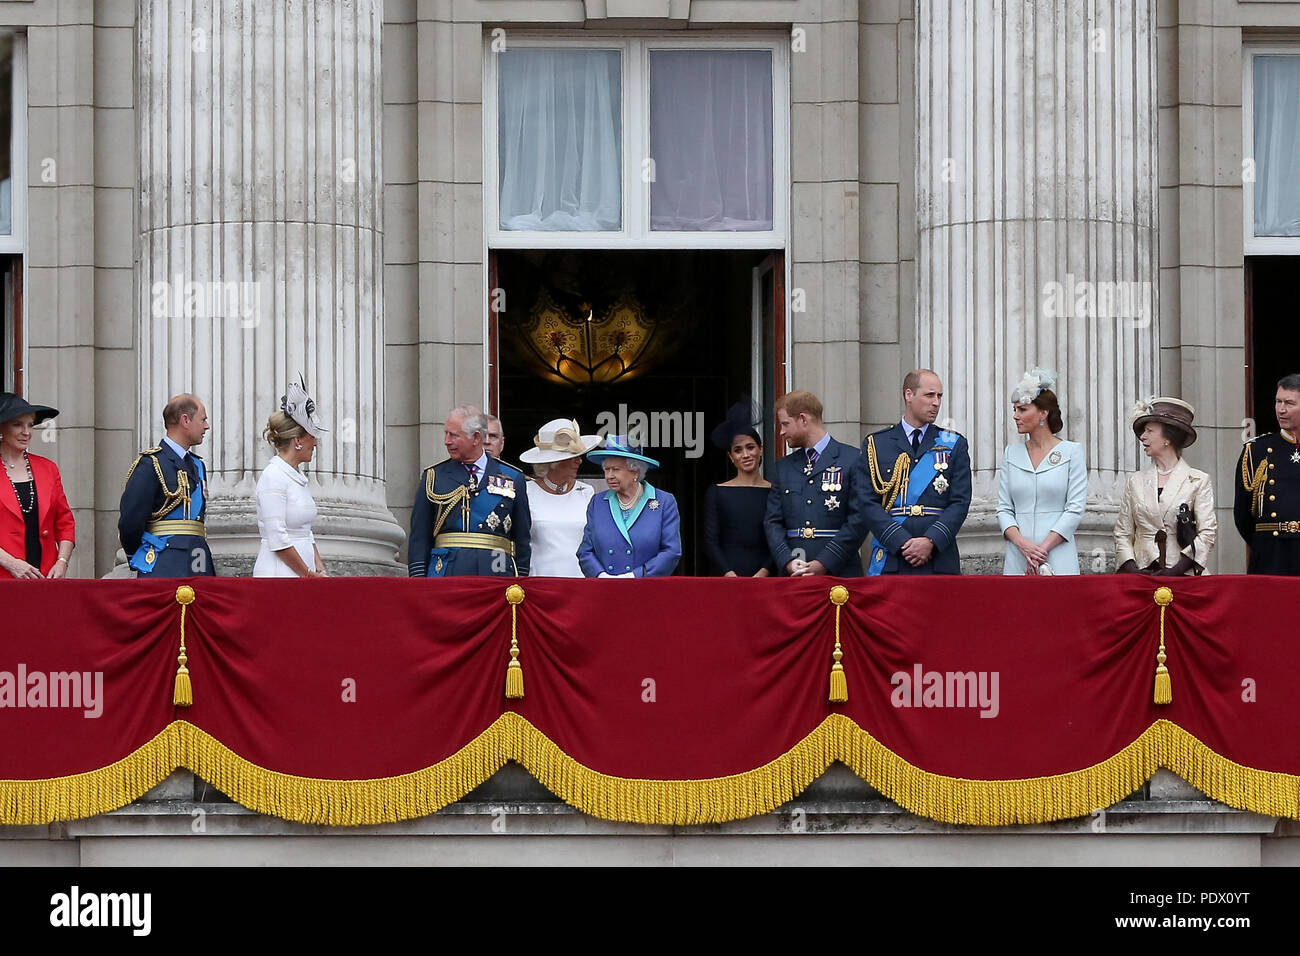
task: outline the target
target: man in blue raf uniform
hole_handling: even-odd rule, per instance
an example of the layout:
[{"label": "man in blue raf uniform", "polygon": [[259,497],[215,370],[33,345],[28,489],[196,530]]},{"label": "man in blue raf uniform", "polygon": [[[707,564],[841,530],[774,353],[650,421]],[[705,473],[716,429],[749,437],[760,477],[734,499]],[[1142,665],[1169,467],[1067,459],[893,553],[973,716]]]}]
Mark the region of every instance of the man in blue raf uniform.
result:
[{"label": "man in blue raf uniform", "polygon": [[776,402],[776,415],[780,436],[792,450],[775,464],[765,517],[765,535],[776,566],[789,576],[819,575],[862,576],[862,566],[859,551],[866,536],[865,509],[868,488],[858,449],[833,440],[822,423],[823,405],[810,391],[793,391]]},{"label": "man in blue raf uniform", "polygon": [[955,538],[966,517],[971,499],[971,475],[967,440],[961,435],[937,428],[936,422],[943,396],[942,382],[932,370],[924,369],[909,372],[903,383],[905,406],[902,422],[867,437],[862,451],[873,488],[866,509],[868,527],[874,537],[867,574],[960,574],[960,558]]},{"label": "man in blue raf uniform", "polygon": [[444,443],[450,458],[424,471],[416,491],[409,543],[408,573],[412,578],[474,575],[519,576],[528,574],[530,555],[530,520],[525,476],[518,469],[488,455],[484,448],[488,428],[486,416],[474,406],[462,405],[452,410],[446,419]]},{"label": "man in blue raf uniform", "polygon": [[212,576],[216,574],[206,537],[204,518],[207,500],[207,479],[205,463],[191,449],[201,443],[210,426],[205,406],[194,395],[182,394],[170,399],[163,412],[166,434],[159,446],[143,450],[129,469],[120,504],[119,537],[130,567],[142,577],[165,577]]},{"label": "man in blue raf uniform", "polygon": [[1275,401],[1279,432],[1260,435],[1245,444],[1235,474],[1234,518],[1237,529],[1250,548],[1248,573],[1300,576],[1300,377],[1299,373],[1286,376],[1279,381]]}]

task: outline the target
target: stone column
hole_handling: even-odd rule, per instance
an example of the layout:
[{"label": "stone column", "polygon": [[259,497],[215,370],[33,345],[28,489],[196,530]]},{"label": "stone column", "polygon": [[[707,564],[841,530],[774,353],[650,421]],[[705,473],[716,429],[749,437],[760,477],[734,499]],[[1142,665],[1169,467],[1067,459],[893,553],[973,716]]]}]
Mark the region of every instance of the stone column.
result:
[{"label": "stone column", "polygon": [[1056,368],[1066,437],[1086,446],[1091,500],[1078,542],[1086,570],[1100,570],[1123,476],[1138,466],[1138,449],[1126,418],[1133,401],[1158,391],[1156,93],[1155,88],[1156,0],[1059,0],[1042,5],[976,0],[919,0],[917,26],[917,322],[919,365],[934,367],[946,381],[945,413],[971,442],[975,498],[963,538],[963,554],[1000,554],[1003,547],[994,516],[998,469],[1006,443],[1016,440],[1008,395],[1027,367]]},{"label": "stone column", "polygon": [[140,228],[138,317],[140,441],[155,444],[161,432],[160,412],[170,394],[191,390],[207,403],[212,429],[201,451],[210,469],[209,532],[222,570],[246,573],[259,542],[252,490],[272,450],[259,436],[291,377],[301,371],[331,430],[307,468],[319,511],[315,529],[324,558],[345,573],[397,573],[394,556],[404,536],[386,506],[384,475],[384,357],[382,255],[383,244],[380,55],[383,0],[139,0]]}]

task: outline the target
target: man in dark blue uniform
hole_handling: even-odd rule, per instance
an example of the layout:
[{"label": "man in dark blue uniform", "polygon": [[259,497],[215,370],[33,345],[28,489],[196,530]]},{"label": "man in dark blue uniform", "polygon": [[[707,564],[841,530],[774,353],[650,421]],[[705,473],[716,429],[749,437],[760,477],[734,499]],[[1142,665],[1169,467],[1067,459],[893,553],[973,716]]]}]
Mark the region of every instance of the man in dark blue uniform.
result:
[{"label": "man in dark blue uniform", "polygon": [[416,491],[408,549],[408,572],[410,577],[435,577],[472,575],[517,576],[527,575],[530,561],[530,520],[525,476],[516,468],[488,455],[484,448],[488,428],[486,416],[474,406],[462,405],[452,410],[446,419],[444,441],[450,459],[424,470]]},{"label": "man in dark blue uniform", "polygon": [[922,369],[909,372],[904,381],[905,411],[901,422],[868,437],[862,449],[872,486],[866,509],[867,523],[874,539],[867,574],[960,574],[960,559],[956,539],[971,502],[971,475],[967,441],[962,435],[935,426],[943,395],[942,381],[932,370]]},{"label": "man in dark blue uniform", "polygon": [[1300,373],[1286,376],[1279,381],[1275,399],[1275,410],[1280,432],[1259,435],[1245,444],[1235,474],[1234,523],[1249,547],[1248,573],[1300,576]]},{"label": "man in dark blue uniform", "polygon": [[765,535],[777,568],[789,576],[819,575],[862,576],[862,565],[859,551],[866,537],[865,508],[868,490],[867,477],[857,448],[833,440],[822,423],[823,405],[810,391],[793,391],[776,401],[776,418],[780,436],[791,449],[791,453],[775,463],[765,517]]},{"label": "man in dark blue uniform", "polygon": [[215,569],[207,541],[204,520],[208,492],[205,462],[191,450],[201,443],[210,426],[205,406],[194,395],[181,394],[168,401],[163,413],[166,434],[159,445],[143,450],[129,469],[120,504],[119,537],[130,567],[141,577],[164,577],[215,576]]}]

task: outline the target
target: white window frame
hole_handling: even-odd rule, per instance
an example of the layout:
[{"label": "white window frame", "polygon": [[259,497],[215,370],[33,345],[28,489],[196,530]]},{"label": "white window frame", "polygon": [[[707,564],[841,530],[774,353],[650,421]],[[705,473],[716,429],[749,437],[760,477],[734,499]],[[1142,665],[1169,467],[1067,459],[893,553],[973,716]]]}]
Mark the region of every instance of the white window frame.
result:
[{"label": "white window frame", "polygon": [[[790,165],[789,36],[764,33],[712,35],[689,38],[666,34],[593,38],[590,33],[559,32],[521,36],[510,33],[508,49],[529,48],[618,50],[621,54],[622,209],[620,230],[599,231],[525,231],[501,229],[499,204],[498,71],[490,34],[484,37],[484,104],[483,115],[485,244],[492,249],[775,249],[788,250],[791,182]],[[649,155],[649,52],[664,49],[713,50],[760,49],[772,52],[773,228],[760,231],[652,231],[650,227],[650,187],[641,181],[643,157]]]},{"label": "white window frame", "polygon": [[[1255,155],[1253,111],[1254,99],[1254,60],[1257,55],[1285,55],[1300,58],[1300,39],[1289,41],[1274,41],[1267,43],[1252,43],[1243,47],[1243,93],[1242,106],[1243,128],[1243,156],[1253,160]],[[1243,180],[1244,255],[1300,255],[1300,237],[1259,236],[1255,235],[1254,208],[1254,176]]]}]

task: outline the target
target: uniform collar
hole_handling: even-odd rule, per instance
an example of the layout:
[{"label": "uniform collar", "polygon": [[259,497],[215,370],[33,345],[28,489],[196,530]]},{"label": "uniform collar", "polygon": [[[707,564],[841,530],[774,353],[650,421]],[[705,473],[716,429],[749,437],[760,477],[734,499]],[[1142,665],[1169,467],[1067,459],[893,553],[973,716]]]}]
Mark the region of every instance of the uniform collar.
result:
[{"label": "uniform collar", "polygon": [[161,441],[171,449],[182,462],[186,460],[189,453],[168,436],[164,436]]}]

